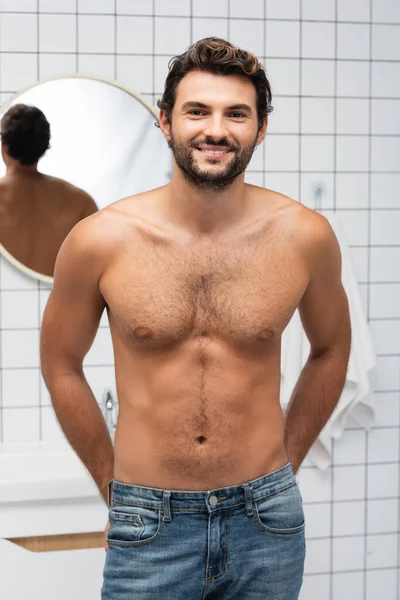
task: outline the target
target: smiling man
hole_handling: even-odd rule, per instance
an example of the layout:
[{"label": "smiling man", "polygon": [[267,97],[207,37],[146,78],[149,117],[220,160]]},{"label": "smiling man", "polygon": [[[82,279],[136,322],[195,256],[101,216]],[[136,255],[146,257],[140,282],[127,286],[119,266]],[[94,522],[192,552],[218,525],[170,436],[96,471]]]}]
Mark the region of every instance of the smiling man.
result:
[{"label": "smiling man", "polygon": [[[347,299],[341,283],[341,257],[337,241],[326,219],[282,194],[244,183],[244,172],[256,147],[264,141],[272,97],[265,71],[255,56],[218,38],[206,38],[172,61],[160,105],[160,128],[176,157],[171,184],[115,203],[75,227],[59,252],[53,288],[44,315],[41,343],[42,369],[58,419],[69,441],[91,473],[110,507],[102,600],[162,600],[249,599],[297,600],[302,582],[305,555],[304,514],[295,475],[305,455],[333,411],[343,388],[350,348],[350,325]],[[119,408],[114,450],[97,403],[83,375],[82,361],[92,344],[104,308],[108,313],[114,349]],[[311,346],[311,353],[298,381],[285,417],[279,404],[281,336],[297,307]]]}]

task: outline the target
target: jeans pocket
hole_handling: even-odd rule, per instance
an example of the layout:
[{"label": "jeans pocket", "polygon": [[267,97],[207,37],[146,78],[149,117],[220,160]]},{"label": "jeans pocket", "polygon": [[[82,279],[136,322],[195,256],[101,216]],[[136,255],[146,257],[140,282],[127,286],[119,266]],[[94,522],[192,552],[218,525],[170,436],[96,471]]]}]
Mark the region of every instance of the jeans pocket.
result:
[{"label": "jeans pocket", "polygon": [[304,514],[301,495],[295,480],[293,483],[269,495],[254,502],[254,518],[258,526],[267,532],[274,534],[289,535],[298,533],[304,531],[305,525]]},{"label": "jeans pocket", "polygon": [[107,543],[111,546],[130,547],[146,545],[152,543],[160,537],[164,524],[161,510],[139,505],[128,505],[116,503],[109,509],[109,516],[110,526],[108,532]]}]

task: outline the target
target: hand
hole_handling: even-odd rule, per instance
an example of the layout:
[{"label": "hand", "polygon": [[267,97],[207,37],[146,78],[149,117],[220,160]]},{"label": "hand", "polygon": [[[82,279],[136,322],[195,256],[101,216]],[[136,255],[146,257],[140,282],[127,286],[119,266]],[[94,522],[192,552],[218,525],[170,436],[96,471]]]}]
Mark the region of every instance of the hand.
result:
[{"label": "hand", "polygon": [[110,522],[108,520],[106,526],[104,530],[105,547],[105,551],[109,550],[108,549],[107,539],[108,531],[110,526]]}]

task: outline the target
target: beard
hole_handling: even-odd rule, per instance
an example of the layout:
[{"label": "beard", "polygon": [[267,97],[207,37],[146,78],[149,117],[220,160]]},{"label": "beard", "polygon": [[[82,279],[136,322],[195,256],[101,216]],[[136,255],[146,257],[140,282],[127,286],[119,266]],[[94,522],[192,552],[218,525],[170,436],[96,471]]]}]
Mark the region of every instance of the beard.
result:
[{"label": "beard", "polygon": [[[242,147],[236,144],[232,144],[226,138],[216,141],[212,138],[206,136],[204,140],[193,141],[187,144],[179,143],[174,137],[171,129],[171,138],[168,144],[172,151],[176,162],[181,171],[188,182],[195,187],[204,191],[222,191],[228,188],[239,175],[243,173],[251,159],[256,145],[257,136],[250,147]],[[235,155],[229,161],[226,167],[216,171],[200,168],[197,163],[194,157],[194,150],[201,144],[223,146],[230,150]],[[222,161],[209,159],[208,161],[210,165],[217,164]]]}]

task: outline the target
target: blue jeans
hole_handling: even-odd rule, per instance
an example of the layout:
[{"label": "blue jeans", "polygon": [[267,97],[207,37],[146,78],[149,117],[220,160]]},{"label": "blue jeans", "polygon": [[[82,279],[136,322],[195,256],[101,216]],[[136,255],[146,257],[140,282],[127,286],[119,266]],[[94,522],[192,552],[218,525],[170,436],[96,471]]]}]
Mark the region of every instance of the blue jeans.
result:
[{"label": "blue jeans", "polygon": [[291,465],[287,463],[284,467],[253,480],[233,486],[206,491],[177,491],[126,484],[113,480],[109,516],[108,547],[103,575],[102,600],[297,600],[302,583],[305,553],[304,516],[301,497]]}]

